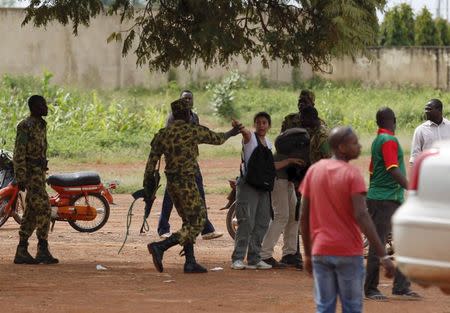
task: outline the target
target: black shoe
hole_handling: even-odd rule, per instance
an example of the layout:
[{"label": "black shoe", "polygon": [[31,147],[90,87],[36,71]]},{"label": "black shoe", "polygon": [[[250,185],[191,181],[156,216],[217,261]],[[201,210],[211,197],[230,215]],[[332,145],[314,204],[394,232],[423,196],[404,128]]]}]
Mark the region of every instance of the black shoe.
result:
[{"label": "black shoe", "polygon": [[158,242],[154,242],[147,245],[148,250],[152,257],[155,268],[160,272],[163,272],[163,263],[162,265],[163,256],[164,252],[171,247],[179,243],[178,235],[172,234],[170,237],[162,241]]},{"label": "black shoe", "polygon": [[277,269],[281,269],[289,267],[285,264],[277,261],[272,257],[269,258],[265,259],[262,260],[266,263],[272,266],[272,268]]},{"label": "black shoe", "polygon": [[186,260],[184,267],[184,273],[206,273],[207,271],[208,270],[196,262],[194,254],[194,245],[191,243],[189,243],[184,246],[184,252]]},{"label": "black shoe", "polygon": [[290,254],[283,256],[279,263],[283,263],[285,264],[289,267],[294,267],[298,269],[303,269],[302,259],[301,259],[299,255],[295,254]]},{"label": "black shoe", "polygon": [[38,263],[49,264],[55,264],[60,263],[58,259],[53,257],[50,252],[48,248],[48,241],[46,240],[42,240],[40,239],[38,243],[38,250],[35,258]]},{"label": "black shoe", "polygon": [[16,264],[37,264],[40,263],[34,259],[29,253],[27,249],[28,247],[28,242],[26,241],[20,241],[19,245],[17,247],[15,257],[13,262]]}]

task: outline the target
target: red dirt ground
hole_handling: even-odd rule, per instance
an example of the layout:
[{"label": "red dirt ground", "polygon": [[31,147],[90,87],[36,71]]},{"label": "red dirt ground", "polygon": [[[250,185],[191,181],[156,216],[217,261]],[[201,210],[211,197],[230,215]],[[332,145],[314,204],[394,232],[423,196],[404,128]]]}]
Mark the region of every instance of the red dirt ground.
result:
[{"label": "red dirt ground", "polygon": [[[164,259],[165,273],[158,273],[154,268],[146,248],[147,243],[158,239],[156,235],[156,225],[162,199],[157,198],[150,219],[150,232],[144,235],[138,234],[142,217],[142,202],[135,208],[131,231],[127,244],[121,254],[117,254],[124,238],[127,209],[133,199],[128,195],[114,195],[117,205],[112,206],[110,219],[103,229],[91,234],[79,233],[63,222],[57,222],[49,240],[52,252],[62,262],[57,265],[13,265],[12,261],[18,240],[18,225],[11,218],[0,230],[0,239],[2,246],[0,253],[0,312],[16,313],[37,312],[221,312],[314,312],[313,289],[312,279],[308,274],[291,269],[262,271],[234,271],[230,269],[230,257],[233,247],[233,241],[226,233],[219,239],[207,241],[199,239],[196,245],[197,260],[208,268],[223,267],[222,271],[211,271],[207,274],[187,275],[182,272],[184,258],[178,255],[179,248],[175,247],[167,252]],[[405,301],[393,300],[383,303],[365,301],[365,312],[414,313],[424,312],[437,313],[450,313],[450,296],[445,296],[437,288],[424,289],[414,284],[414,288],[425,297],[420,301]],[[219,231],[226,231],[225,220],[226,212],[218,210],[225,204],[225,195],[207,195],[210,218]],[[223,161],[219,164],[208,161],[202,163],[206,184],[213,179],[208,177],[218,168],[228,162]],[[380,289],[388,296],[392,286],[391,281],[382,278]],[[171,220],[173,229],[179,226],[179,219],[175,212]],[[30,243],[30,249],[34,254],[36,247],[36,240],[34,236]],[[278,244],[275,257],[280,257],[281,250]],[[97,265],[103,265],[107,270],[96,270]]]}]

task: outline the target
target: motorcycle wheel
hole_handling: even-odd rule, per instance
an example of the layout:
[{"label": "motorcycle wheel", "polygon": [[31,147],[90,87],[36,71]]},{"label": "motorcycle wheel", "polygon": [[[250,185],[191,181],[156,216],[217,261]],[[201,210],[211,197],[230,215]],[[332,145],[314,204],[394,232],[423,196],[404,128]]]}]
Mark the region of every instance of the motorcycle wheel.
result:
[{"label": "motorcycle wheel", "polygon": [[72,205],[89,205],[96,208],[97,214],[96,218],[91,221],[69,220],[68,219],[68,223],[76,230],[80,232],[94,232],[102,228],[106,223],[109,217],[110,213],[110,207],[107,201],[102,195],[98,194],[89,194],[85,197],[84,195],[77,196],[72,202]]},{"label": "motorcycle wheel", "polygon": [[23,216],[25,212],[25,205],[24,196],[22,192],[19,192],[17,196],[16,202],[15,205],[15,210],[13,216],[14,220],[19,224],[21,224]]},{"label": "motorcycle wheel", "polygon": [[9,216],[9,214],[6,214],[5,211],[5,207],[7,206],[9,199],[4,199],[0,201],[0,227],[8,220]]},{"label": "motorcycle wheel", "polygon": [[235,202],[229,207],[226,218],[226,222],[227,230],[229,234],[232,238],[234,241],[235,237],[237,228],[237,220],[235,210],[236,204]]}]

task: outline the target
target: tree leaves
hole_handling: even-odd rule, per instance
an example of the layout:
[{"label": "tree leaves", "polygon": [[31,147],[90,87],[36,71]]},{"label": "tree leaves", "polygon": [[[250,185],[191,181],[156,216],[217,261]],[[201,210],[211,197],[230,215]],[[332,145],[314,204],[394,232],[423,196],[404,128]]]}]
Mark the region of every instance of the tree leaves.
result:
[{"label": "tree leaves", "polygon": [[384,7],[385,0],[346,1],[336,0],[263,0],[148,0],[144,8],[136,9],[131,0],[121,0],[109,1],[109,8],[105,10],[101,0],[81,0],[77,1],[59,0],[31,0],[23,25],[33,21],[35,26],[45,26],[52,20],[65,25],[72,21],[74,35],[77,35],[79,25],[89,25],[90,20],[100,14],[118,15],[126,30],[111,34],[106,41],[121,40],[120,32],[124,34],[122,54],[125,55],[133,50],[137,56],[137,65],[147,65],[153,70],[167,71],[172,67],[181,65],[188,67],[201,60],[206,68],[215,65],[226,66],[235,56],[241,56],[248,62],[254,58],[260,58],[266,67],[270,60],[279,59],[286,64],[297,66],[306,61],[316,70],[329,63],[332,57],[347,55],[356,56],[362,53],[367,53],[366,47],[376,42],[378,23],[375,11]]}]

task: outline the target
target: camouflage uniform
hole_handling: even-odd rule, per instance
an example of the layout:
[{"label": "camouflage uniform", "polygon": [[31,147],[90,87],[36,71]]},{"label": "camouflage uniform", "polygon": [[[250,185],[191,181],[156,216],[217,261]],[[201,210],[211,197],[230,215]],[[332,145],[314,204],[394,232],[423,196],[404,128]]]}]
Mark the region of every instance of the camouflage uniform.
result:
[{"label": "camouflage uniform", "polygon": [[[328,130],[325,122],[320,119],[320,126],[316,128],[306,128],[310,136],[310,160],[311,164],[312,164],[324,158],[331,158],[331,152],[328,143]],[[300,113],[294,113],[287,115],[282,123],[282,127],[281,132],[291,128],[299,127],[304,128],[301,123]]]},{"label": "camouflage uniform", "polygon": [[187,243],[194,243],[195,239],[202,230],[206,219],[206,208],[200,194],[195,180],[195,176],[198,169],[197,156],[198,158],[198,145],[203,143],[207,144],[220,145],[224,143],[227,139],[224,133],[216,133],[203,126],[187,123],[182,120],[175,120],[172,124],[167,127],[162,129],[156,134],[151,143],[151,151],[148,159],[144,176],[144,185],[148,178],[153,176],[156,165],[162,154],[165,158],[165,172],[167,179],[167,189],[183,222],[182,228],[176,233],[179,238],[179,244],[183,246]]},{"label": "camouflage uniform", "polygon": [[18,124],[15,145],[13,161],[14,165],[15,178],[18,184],[23,186],[27,189],[26,200],[26,208],[20,228],[19,232],[20,240],[27,240],[32,234],[35,229],[38,239],[47,240],[49,229],[51,213],[49,198],[46,189],[46,178],[45,174],[47,167],[46,153],[47,149],[46,121],[39,117],[30,116]]},{"label": "camouflage uniform", "polygon": [[328,140],[328,130],[322,123],[319,127],[313,128],[308,128],[307,130],[310,135],[310,159],[311,165],[318,161],[322,159],[329,158],[331,157],[331,151],[329,147]]}]

